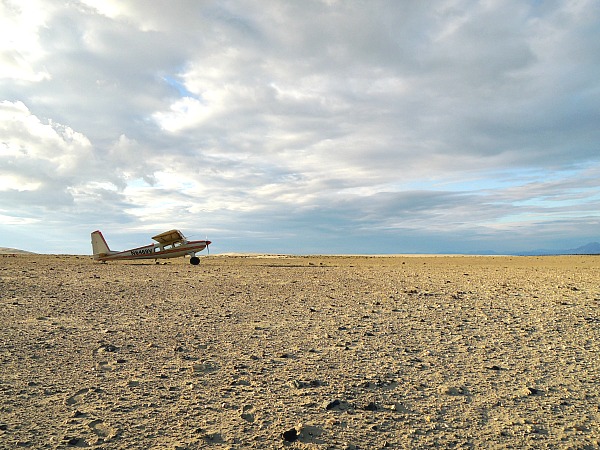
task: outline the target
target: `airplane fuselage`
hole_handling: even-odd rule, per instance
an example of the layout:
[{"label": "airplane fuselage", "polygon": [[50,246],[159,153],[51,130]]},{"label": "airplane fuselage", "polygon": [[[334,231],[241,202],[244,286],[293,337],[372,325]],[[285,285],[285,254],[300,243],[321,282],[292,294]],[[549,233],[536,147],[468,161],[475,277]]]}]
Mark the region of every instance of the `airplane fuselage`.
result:
[{"label": "airplane fuselage", "polygon": [[192,255],[205,249],[208,241],[189,241],[189,242],[167,248],[162,247],[159,245],[149,245],[118,252],[114,252],[104,255],[99,255],[95,258],[100,261],[120,260],[143,259],[155,259],[181,257],[188,255]]}]

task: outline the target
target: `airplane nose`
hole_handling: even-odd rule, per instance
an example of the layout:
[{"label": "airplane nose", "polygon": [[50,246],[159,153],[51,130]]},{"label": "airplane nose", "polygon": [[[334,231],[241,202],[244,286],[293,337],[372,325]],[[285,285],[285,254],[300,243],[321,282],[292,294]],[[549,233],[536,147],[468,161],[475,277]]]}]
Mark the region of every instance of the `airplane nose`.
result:
[{"label": "airplane nose", "polygon": [[211,244],[213,242],[209,241],[205,241],[207,246]]}]

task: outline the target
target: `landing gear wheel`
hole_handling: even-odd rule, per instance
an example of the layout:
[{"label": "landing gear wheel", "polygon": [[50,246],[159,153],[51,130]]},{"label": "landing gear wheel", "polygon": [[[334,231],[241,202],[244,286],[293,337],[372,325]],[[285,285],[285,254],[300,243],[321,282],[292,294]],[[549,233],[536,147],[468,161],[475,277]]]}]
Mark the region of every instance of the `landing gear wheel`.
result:
[{"label": "landing gear wheel", "polygon": [[193,255],[190,259],[190,263],[193,265],[198,265],[200,263],[200,259],[198,257],[194,256]]}]

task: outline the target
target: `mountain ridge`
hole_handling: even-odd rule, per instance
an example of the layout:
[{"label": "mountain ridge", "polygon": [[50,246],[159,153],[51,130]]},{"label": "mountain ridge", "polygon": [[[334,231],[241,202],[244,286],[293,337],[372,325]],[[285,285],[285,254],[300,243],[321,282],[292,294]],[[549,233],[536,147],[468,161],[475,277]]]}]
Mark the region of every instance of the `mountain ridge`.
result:
[{"label": "mountain ridge", "polygon": [[33,253],[28,251],[12,248],[4,247],[0,247],[0,254],[5,254],[3,255],[10,254],[33,254]]},{"label": "mountain ridge", "polygon": [[594,241],[575,248],[559,250],[539,249],[529,251],[525,251],[513,253],[514,255],[523,256],[532,256],[555,255],[596,255],[600,254],[600,242]]}]

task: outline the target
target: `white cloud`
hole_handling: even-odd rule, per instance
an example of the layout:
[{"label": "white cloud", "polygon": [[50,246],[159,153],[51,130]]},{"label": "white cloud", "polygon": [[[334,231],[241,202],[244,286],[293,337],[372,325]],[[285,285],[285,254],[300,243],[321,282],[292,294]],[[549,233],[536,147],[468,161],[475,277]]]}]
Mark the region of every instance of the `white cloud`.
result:
[{"label": "white cloud", "polygon": [[113,19],[118,17],[119,15],[123,13],[123,6],[122,2],[107,0],[81,0],[82,3],[96,10],[98,13]]},{"label": "white cloud", "polygon": [[211,107],[206,105],[201,101],[190,97],[185,97],[175,101],[170,107],[170,111],[166,112],[157,112],[153,114],[153,117],[161,128],[170,132],[176,132],[194,127],[199,125],[207,119],[211,114]]},{"label": "white cloud", "polygon": [[3,37],[0,41],[0,79],[10,79],[20,82],[37,82],[50,78],[50,74],[39,63],[46,52],[39,38],[38,32],[44,25],[50,7],[44,2],[33,0],[26,2],[8,0],[0,3],[0,27]]},{"label": "white cloud", "polygon": [[600,66],[599,11],[594,1],[541,2],[448,0],[439,2],[302,2],[108,1],[83,0],[64,4],[48,2],[3,2],[0,23],[12,38],[0,45],[0,209],[15,219],[52,221],[58,231],[66,220],[81,231],[102,222],[126,231],[173,225],[203,226],[228,236],[283,236],[276,243],[293,248],[292,238],[309,233],[319,248],[343,246],[337,237],[384,233],[370,237],[385,249],[396,239],[398,249],[410,244],[452,247],[455,234],[466,244],[495,239],[500,247],[509,229],[515,241],[541,227],[545,236],[570,236],[580,226],[582,239],[589,237],[598,204],[597,177],[587,175],[598,163],[600,103],[597,74]]},{"label": "white cloud", "polygon": [[82,169],[89,163],[92,156],[92,149],[90,141],[84,136],[68,127],[54,122],[50,120],[44,123],[29,111],[27,107],[21,102],[1,101],[0,106],[0,138],[2,142],[2,152],[6,159],[4,170],[22,178],[29,177],[33,179],[40,178],[68,178],[81,176]]}]

